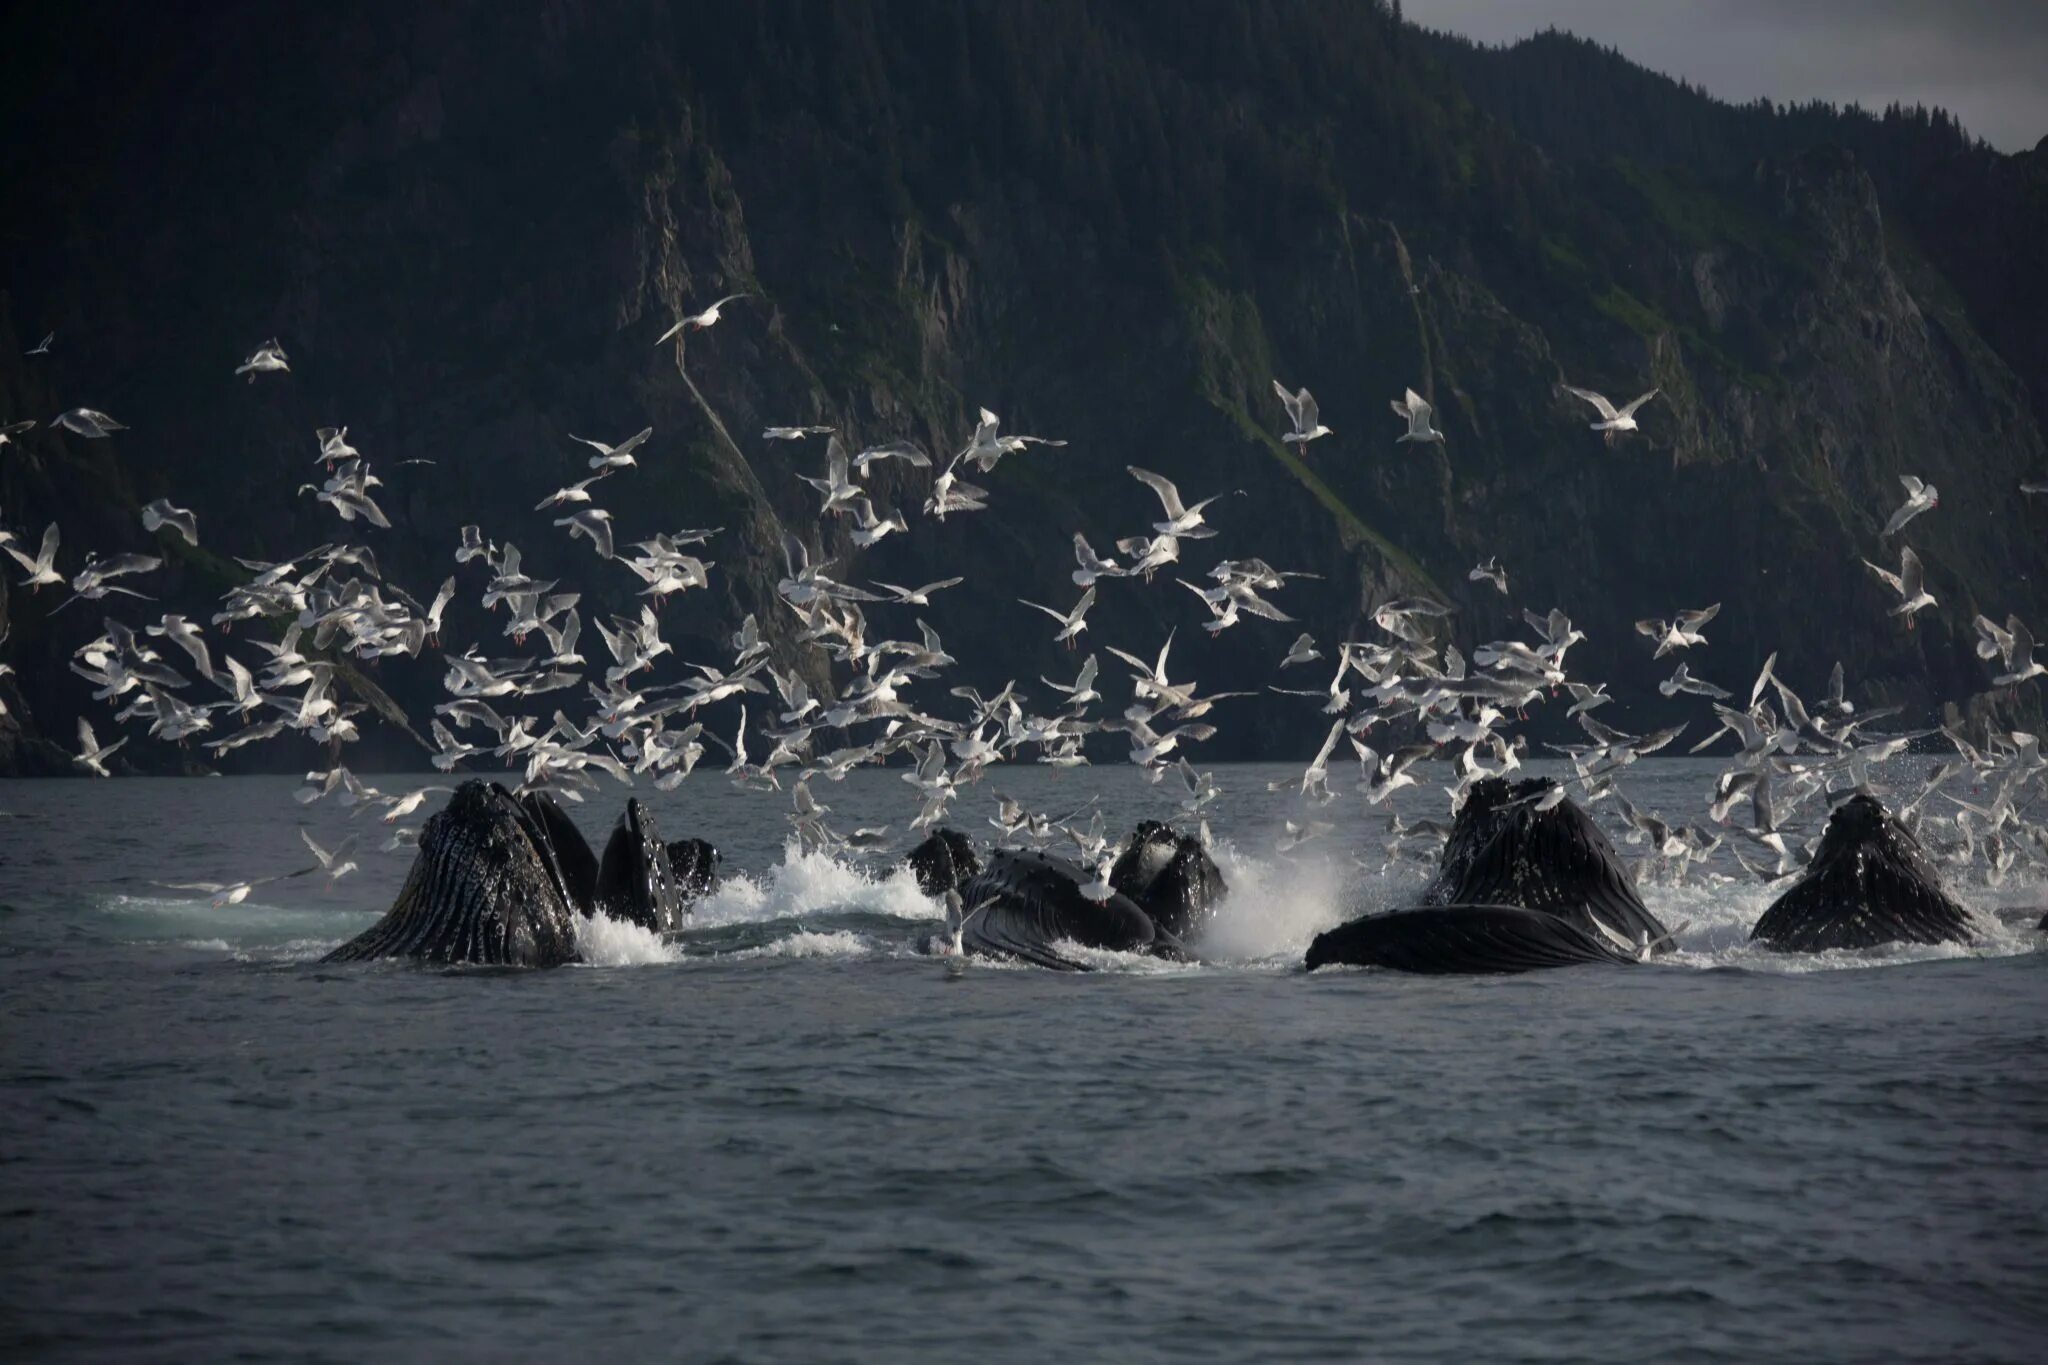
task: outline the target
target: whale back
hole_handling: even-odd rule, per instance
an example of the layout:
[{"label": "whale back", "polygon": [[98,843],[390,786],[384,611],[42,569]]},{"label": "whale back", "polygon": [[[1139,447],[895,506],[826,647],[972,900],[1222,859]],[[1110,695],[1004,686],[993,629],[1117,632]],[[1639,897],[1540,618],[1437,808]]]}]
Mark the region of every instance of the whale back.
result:
[{"label": "whale back", "polygon": [[953,829],[941,827],[934,830],[903,859],[912,870],[923,895],[941,897],[948,889],[959,889],[981,870],[981,862],[966,836]]},{"label": "whale back", "polygon": [[677,893],[665,843],[661,840],[651,813],[635,798],[630,797],[601,859],[592,905],[610,917],[656,932],[681,928],[683,904]]},{"label": "whale back", "polygon": [[1656,952],[1669,951],[1668,930],[1645,906],[1626,867],[1610,841],[1584,810],[1568,797],[1548,810],[1536,810],[1535,800],[1555,785],[1546,779],[1533,779],[1511,786],[1498,778],[1475,783],[1446,843],[1438,875],[1421,897],[1426,905],[1513,905],[1562,917],[1598,938],[1594,918],[1631,942],[1651,942]]},{"label": "whale back", "polygon": [[1331,965],[1371,966],[1421,974],[1506,974],[1595,963],[1633,963],[1601,934],[1560,915],[1513,905],[1463,904],[1420,907],[1364,916],[1317,935],[1305,956],[1308,970]]},{"label": "whale back", "polygon": [[1192,934],[1212,913],[1228,889],[1221,873],[1196,836],[1180,835],[1159,821],[1145,820],[1138,825],[1109,873],[1109,884],[1144,910],[1158,927],[1179,938]]},{"label": "whale back", "polygon": [[546,792],[530,792],[516,799],[536,829],[537,844],[545,856],[551,858],[566,898],[571,906],[587,914],[593,903],[598,874],[598,859],[581,833],[557,803]]},{"label": "whale back", "polygon": [[528,811],[499,784],[473,780],[463,783],[445,807],[425,822],[412,868],[390,910],[373,927],[332,951],[325,960],[339,962],[401,958],[428,962],[540,967],[560,965],[577,959],[575,916],[552,860],[543,849],[540,824]]},{"label": "whale back", "polygon": [[667,841],[667,853],[678,896],[685,905],[713,891],[719,883],[721,856],[717,848],[701,837]]},{"label": "whale back", "polygon": [[1080,894],[1089,874],[1068,860],[1037,852],[996,850],[960,893],[969,911],[961,930],[962,949],[969,954],[1019,960],[1060,970],[1088,970],[1087,965],[1061,953],[1056,945],[1069,942],[1087,948],[1182,958],[1184,952],[1176,937],[1160,929],[1144,911],[1128,897],[1114,891],[1101,903]]},{"label": "whale back", "polygon": [[1767,909],[1753,928],[1750,939],[1789,952],[1868,947],[1893,942],[1933,943],[1974,941],[1975,933],[1971,915],[1947,895],[1916,839],[1873,797],[1859,793],[1835,808],[1807,871]]}]

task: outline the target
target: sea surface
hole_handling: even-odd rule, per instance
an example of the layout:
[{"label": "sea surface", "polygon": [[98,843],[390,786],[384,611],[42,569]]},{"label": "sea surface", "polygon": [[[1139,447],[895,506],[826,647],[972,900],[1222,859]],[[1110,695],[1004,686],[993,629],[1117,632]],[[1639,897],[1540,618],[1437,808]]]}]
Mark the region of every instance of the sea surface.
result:
[{"label": "sea surface", "polygon": [[[2041,885],[1954,883],[1987,924],[1979,946],[1785,958],[1744,943],[1771,892],[1753,880],[1644,887],[1682,949],[1664,963],[1473,980],[1298,969],[1316,930],[1413,894],[1428,866],[1385,863],[1383,828],[1354,795],[1306,812],[1290,790],[1298,767],[1218,767],[1225,794],[1209,812],[1234,894],[1199,966],[1110,958],[1085,975],[920,956],[941,912],[881,858],[851,866],[787,848],[786,796],[740,792],[709,771],[650,801],[666,836],[703,835],[723,849],[728,880],[677,944],[600,921],[584,943],[591,965],[528,973],[317,964],[386,908],[410,863],[372,813],[294,802],[292,779],[149,779],[0,784],[0,1358],[97,1360],[1147,1360],[2044,1361],[2048,1340],[2048,940],[1990,913],[2048,901]],[[1058,815],[1096,799],[1112,831],[1171,812],[1175,791],[1110,768],[997,768],[957,806],[953,823],[987,837],[996,790]],[[307,865],[300,826],[329,848],[353,832],[360,869],[329,889],[312,876],[267,884],[231,907],[162,883],[266,876]],[[908,821],[916,794],[891,771],[813,784],[838,828]],[[1712,764],[1647,761],[1625,783],[1639,805],[1698,821]],[[1286,819],[1336,826],[1287,858],[1273,851]],[[1408,814],[1443,814],[1442,771],[1398,799]],[[576,815],[600,839],[625,796],[609,787]],[[387,793],[443,778],[376,776]]]}]

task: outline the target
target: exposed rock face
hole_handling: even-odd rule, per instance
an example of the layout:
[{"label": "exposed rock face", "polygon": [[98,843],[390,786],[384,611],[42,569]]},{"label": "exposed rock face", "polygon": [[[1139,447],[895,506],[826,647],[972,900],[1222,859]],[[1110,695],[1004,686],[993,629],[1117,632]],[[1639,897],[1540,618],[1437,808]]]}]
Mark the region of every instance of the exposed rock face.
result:
[{"label": "exposed rock face", "polygon": [[[2048,617],[2048,530],[2013,490],[2048,467],[2031,396],[1865,169],[1843,152],[1776,152],[1705,188],[1634,162],[1593,192],[1534,146],[1465,112],[1456,74],[1410,60],[1382,14],[1247,4],[1187,33],[1155,31],[1091,2],[948,6],[911,24],[889,5],[738,6],[684,20],[667,5],[552,2],[304,12],[248,5],[108,22],[69,6],[38,17],[15,51],[6,182],[40,187],[0,208],[17,268],[0,300],[0,420],[89,403],[130,424],[111,442],[30,433],[0,456],[0,518],[19,531],[61,518],[70,555],[140,545],[136,506],[166,492],[200,513],[201,550],[163,544],[162,607],[195,613],[240,573],[228,555],[270,557],[336,537],[330,512],[291,493],[311,466],[313,428],[342,422],[386,483],[393,530],[373,537],[387,576],[430,594],[466,521],[584,589],[583,616],[638,610],[637,581],[596,572],[531,503],[583,471],[569,432],[614,440],[651,423],[657,434],[611,500],[622,542],[682,526],[714,527],[712,585],[663,609],[679,657],[712,657],[743,614],[755,613],[782,666],[826,678],[773,596],[784,526],[841,560],[839,576],[919,583],[967,567],[971,585],[932,615],[971,683],[1059,672],[1069,661],[994,600],[1070,598],[1068,537],[1081,530],[1100,548],[1157,514],[1122,465],[1158,467],[1192,495],[1243,487],[1212,510],[1217,551],[1314,572],[1280,599],[1318,639],[1359,637],[1379,600],[1424,591],[1456,601],[1460,640],[1494,639],[1521,606],[1564,605],[1588,636],[1572,663],[1634,697],[1659,676],[1632,643],[1631,620],[1723,598],[1714,646],[1743,667],[1779,646],[1783,676],[1818,680],[1838,657],[1864,686],[1923,707],[1983,690],[1967,624],[1977,609]],[[797,477],[822,463],[816,443],[763,443],[763,425],[804,422],[957,450],[979,405],[1073,445],[1010,458],[990,479],[993,509],[938,524],[915,520],[928,475],[888,463],[867,483],[879,508],[904,508],[917,530],[857,555]],[[1198,641],[1180,592],[1107,591],[1092,620],[1101,637],[1140,646],[1179,624],[1190,667],[1214,687],[1260,686],[1285,641],[1264,622]],[[42,734],[64,736],[85,701],[63,664],[99,617],[33,609],[3,647]],[[1865,568],[1906,471],[1937,482],[1944,507],[1911,528],[1940,608],[1903,633]],[[1243,708],[1205,753],[1214,758],[1313,746],[1317,718],[1271,702]],[[1660,385],[1640,438],[1604,447],[1560,380],[1629,393]],[[1281,446],[1273,377],[1314,389],[1336,434],[1302,452]],[[1401,448],[1384,402],[1410,384],[1434,401],[1445,444]],[[437,695],[438,669],[388,661],[361,676],[417,718]],[[689,306],[744,289],[719,326],[657,350],[652,339]],[[230,383],[235,361],[273,332],[292,354],[292,373]],[[466,591],[448,616],[453,643],[497,636]],[[389,726],[366,727],[364,763],[416,754]],[[1514,576],[1513,604],[1464,570],[1496,552]],[[273,744],[236,760],[297,766],[308,754]],[[26,750],[0,727],[0,771],[27,771]],[[1002,593],[976,598],[973,568],[998,564]],[[2025,220],[2018,189],[1999,199],[1999,222]],[[52,357],[21,356],[46,329],[59,333]]]}]

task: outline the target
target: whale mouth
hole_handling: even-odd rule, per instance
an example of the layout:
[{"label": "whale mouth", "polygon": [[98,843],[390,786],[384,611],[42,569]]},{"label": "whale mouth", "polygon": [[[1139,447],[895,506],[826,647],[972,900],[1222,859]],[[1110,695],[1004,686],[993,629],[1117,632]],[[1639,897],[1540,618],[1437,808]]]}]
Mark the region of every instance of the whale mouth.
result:
[{"label": "whale mouth", "polygon": [[1600,924],[1626,941],[1653,944],[1653,952],[1670,952],[1670,932],[1645,905],[1613,844],[1578,804],[1566,798],[1547,810],[1538,810],[1536,800],[1556,786],[1549,779],[1535,778],[1510,786],[1504,779],[1485,779],[1474,785],[1446,843],[1439,873],[1420,898],[1427,905],[1509,905],[1560,916],[1600,940]]},{"label": "whale mouth", "polygon": [[970,908],[959,930],[964,954],[1025,962],[1057,970],[1087,971],[1092,965],[1060,950],[1067,943],[1084,949],[1136,953],[1183,961],[1187,953],[1174,935],[1162,929],[1130,898],[1115,891],[1099,902],[1083,892],[1091,877],[1082,867],[1045,853],[996,850],[960,894]]},{"label": "whale mouth", "polygon": [[463,783],[444,809],[425,822],[413,866],[390,911],[364,933],[335,949],[325,960],[339,962],[400,958],[434,963],[534,967],[561,965],[578,959],[574,905],[566,893],[562,872],[550,848],[545,822],[500,785],[476,780]]},{"label": "whale mouth", "polygon": [[1164,931],[1179,938],[1195,933],[1215,911],[1229,888],[1198,836],[1179,834],[1163,823],[1147,819],[1139,824],[1109,873],[1108,882],[1114,890],[1128,897]]},{"label": "whale mouth", "polygon": [[1766,910],[1751,930],[1750,941],[1787,952],[1866,948],[1901,942],[1925,944],[1974,942],[1977,935],[1973,917],[1946,892],[1916,838],[1874,797],[1859,792],[1835,808],[1807,871]]}]

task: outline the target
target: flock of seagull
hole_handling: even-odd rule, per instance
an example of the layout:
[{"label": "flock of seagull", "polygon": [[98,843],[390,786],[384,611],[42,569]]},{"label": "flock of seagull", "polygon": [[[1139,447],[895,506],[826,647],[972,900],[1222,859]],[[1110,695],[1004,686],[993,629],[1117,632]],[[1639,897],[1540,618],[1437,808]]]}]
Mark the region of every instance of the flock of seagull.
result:
[{"label": "flock of seagull", "polygon": [[[440,772],[466,764],[521,773],[520,788],[578,802],[604,778],[674,790],[715,746],[727,781],[750,790],[790,791],[789,823],[801,848],[836,854],[877,850],[936,825],[1002,763],[1086,764],[1090,736],[1122,735],[1127,755],[1209,841],[1206,811],[1221,790],[1189,753],[1217,733],[1216,707],[1253,693],[1207,693],[1173,662],[1175,632],[1135,650],[1102,646],[1126,670],[1121,711],[1093,651],[1070,678],[933,692],[954,659],[922,614],[962,576],[914,586],[846,581],[798,535],[784,532],[777,600],[789,630],[767,630],[750,614],[730,638],[730,656],[661,682],[663,603],[708,585],[716,565],[700,553],[723,528],[682,528],[623,545],[597,494],[639,463],[653,428],[613,444],[579,436],[585,474],[536,503],[570,539],[640,580],[638,612],[591,619],[603,651],[585,657],[580,590],[530,572],[520,548],[465,525],[449,577],[420,596],[381,574],[374,548],[348,539],[362,527],[388,529],[377,477],[342,425],[315,433],[320,482],[300,485],[339,520],[335,539],[276,562],[237,559],[251,577],[229,589],[207,625],[170,613],[139,629],[112,618],[69,664],[117,725],[218,755],[293,732],[329,746],[330,767],[307,774],[300,802],[333,799],[392,827],[383,851],[408,850],[418,829],[401,823],[447,786],[380,792],[337,760],[369,706],[346,698],[345,663],[439,652],[446,696],[428,723]],[[1714,721],[1693,754],[1729,739],[1735,751],[1704,797],[1704,821],[1674,822],[1637,806],[1621,783],[1633,763],[1673,746],[1690,725],[1631,735],[1599,721],[1607,687],[1568,675],[1566,655],[1584,636],[1561,610],[1520,612],[1528,636],[1484,643],[1467,659],[1449,639],[1449,605],[1411,596],[1380,603],[1369,617],[1376,637],[1322,645],[1303,632],[1276,659],[1276,674],[1328,680],[1270,691],[1317,704],[1330,724],[1300,777],[1271,784],[1301,799],[1275,849],[1283,858],[1330,835],[1341,770],[1356,759],[1354,792],[1384,820],[1383,861],[1346,849],[1362,867],[1433,856],[1448,830],[1444,821],[1401,819],[1389,797],[1424,780],[1424,760],[1447,759],[1452,810],[1473,782],[1518,769],[1531,746],[1512,727],[1528,708],[1564,693],[1585,742],[1545,746],[1568,758],[1573,776],[1540,800],[1613,801],[1643,875],[1684,878],[1727,841],[1744,872],[1766,882],[1793,873],[1824,822],[1827,803],[1851,790],[1882,791],[1875,765],[1938,733],[1954,752],[1893,804],[1936,852],[1998,884],[2019,866],[2048,867],[2048,838],[2027,818],[2048,770],[2036,735],[1998,732],[1981,748],[1953,729],[1880,733],[1868,728],[1897,709],[1858,713],[1837,663],[1823,696],[1809,705],[1767,662],[1742,697],[1677,665],[1659,692],[1703,697]],[[879,513],[865,483],[886,461],[933,472],[922,513],[933,520],[989,510],[992,492],[961,477],[1061,440],[1007,433],[985,408],[964,444],[943,462],[905,438],[852,450],[830,425],[768,426],[764,441],[825,441],[817,519],[842,523],[856,549],[913,529],[903,511]],[[1232,489],[1189,501],[1170,478],[1127,467],[1158,499],[1160,517],[1101,554],[1074,532],[1073,605],[1019,602],[1053,622],[1053,641],[1078,650],[1100,591],[1139,591],[1194,544],[1222,534],[1206,517]],[[61,530],[50,524],[34,551],[4,529],[0,541],[32,590],[69,587],[63,603],[135,597],[161,557],[118,553],[60,571]],[[1298,574],[1247,554],[1174,582],[1200,599],[1212,637],[1250,618],[1292,623],[1279,601]],[[1056,849],[1090,868],[1103,895],[1115,850],[1092,803],[1055,818],[996,792],[991,823],[1005,842]],[[837,831],[813,784],[893,761],[920,798],[906,837],[879,826]],[[2047,674],[2023,623],[1977,617],[1978,647],[1997,687],[2016,687]],[[1635,623],[1657,658],[1702,650],[1719,603]],[[1901,546],[1898,574],[1870,562],[1906,623],[1933,603],[1914,550]],[[441,643],[445,609],[467,592],[502,626],[497,642]],[[1297,451],[1332,433],[1311,393],[1274,382]],[[1393,443],[1445,443],[1429,402],[1410,388],[1390,405],[1403,424]],[[1618,407],[1596,391],[1567,387],[1599,415],[1590,428],[1613,442],[1658,390]],[[196,514],[162,499],[140,509],[145,531],[200,542]],[[1911,477],[1881,540],[1939,506],[1937,489]],[[286,875],[338,879],[353,870],[354,837],[330,851],[305,838],[315,863]],[[49,423],[88,440],[127,430],[107,413],[75,407]],[[105,745],[82,718],[76,767],[101,777],[130,734]],[[831,686],[806,682],[790,649],[777,667],[773,636],[822,651]],[[249,381],[291,368],[274,337],[233,372]],[[737,293],[677,321],[656,344],[717,324]],[[234,904],[267,879],[175,884]],[[1491,557],[1468,574],[1509,596],[1509,573]],[[232,627],[264,623],[233,637],[249,661],[226,652]],[[714,732],[709,709],[727,703],[728,725]],[[37,424],[0,426],[3,445]]]}]

